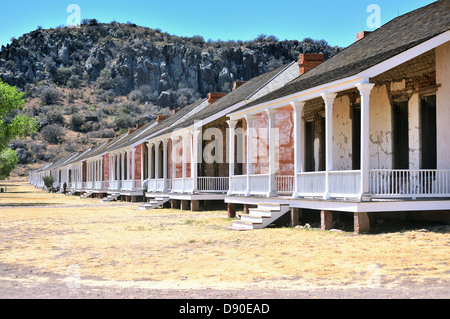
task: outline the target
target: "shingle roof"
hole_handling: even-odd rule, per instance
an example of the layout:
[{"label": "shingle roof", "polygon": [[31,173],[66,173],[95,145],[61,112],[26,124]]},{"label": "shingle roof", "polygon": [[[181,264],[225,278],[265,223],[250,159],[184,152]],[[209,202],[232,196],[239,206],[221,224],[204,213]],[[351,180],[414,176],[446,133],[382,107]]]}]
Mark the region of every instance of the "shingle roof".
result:
[{"label": "shingle roof", "polygon": [[[164,133],[171,132],[182,128],[191,126],[197,121],[203,120],[240,102],[247,101],[270,84],[275,88],[281,86],[287,82],[286,78],[295,78],[298,74],[298,68],[295,64],[295,62],[291,62],[251,79],[240,86],[215,102],[205,108],[193,116],[189,117],[184,121],[172,127]],[[291,75],[286,76],[286,72]]]},{"label": "shingle roof", "polygon": [[400,53],[449,30],[450,26],[450,0],[441,0],[398,17],[392,20],[322,63],[285,86],[250,103],[246,107],[257,105],[272,100],[283,97],[318,86],[355,75]]}]

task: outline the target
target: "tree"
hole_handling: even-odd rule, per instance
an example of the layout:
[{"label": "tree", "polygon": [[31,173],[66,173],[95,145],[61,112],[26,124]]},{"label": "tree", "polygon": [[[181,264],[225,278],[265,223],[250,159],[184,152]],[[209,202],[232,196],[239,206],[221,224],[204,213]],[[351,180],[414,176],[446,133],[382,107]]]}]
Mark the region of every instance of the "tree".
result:
[{"label": "tree", "polygon": [[10,174],[16,167],[18,161],[17,154],[16,152],[8,148],[7,148],[2,151],[0,151],[0,180],[3,180],[7,178]]},{"label": "tree", "polygon": [[18,114],[18,111],[22,110],[25,102],[23,98],[24,94],[23,92],[19,92],[15,87],[12,87],[0,80],[0,151],[8,147],[9,141],[15,139],[22,139],[37,131],[38,127],[38,123],[36,119],[31,118],[23,114]]},{"label": "tree", "polygon": [[55,181],[55,178],[51,175],[49,176],[43,176],[44,185],[46,186],[50,193],[51,192],[53,191],[53,185]]}]

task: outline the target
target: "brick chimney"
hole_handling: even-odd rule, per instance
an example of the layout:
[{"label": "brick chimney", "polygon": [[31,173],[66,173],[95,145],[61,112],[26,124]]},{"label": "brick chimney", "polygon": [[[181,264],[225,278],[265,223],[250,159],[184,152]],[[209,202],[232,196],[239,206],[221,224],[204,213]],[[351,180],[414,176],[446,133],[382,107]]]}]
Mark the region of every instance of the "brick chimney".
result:
[{"label": "brick chimney", "polygon": [[208,100],[209,104],[211,104],[215,102],[221,98],[226,95],[226,93],[218,92],[214,93],[209,93],[208,96]]},{"label": "brick chimney", "polygon": [[173,109],[172,114],[176,114],[180,109],[178,107],[177,109]]},{"label": "brick chimney", "polygon": [[318,65],[324,61],[324,55],[320,53],[304,53],[299,56],[299,60],[298,62],[300,74],[301,75],[307,72]]},{"label": "brick chimney", "polygon": [[369,34],[373,32],[371,31],[363,31],[358,33],[357,32],[357,37],[356,41],[357,41],[363,38]]},{"label": "brick chimney", "polygon": [[232,90],[234,90],[246,82],[244,81],[242,81],[238,80],[234,82]]},{"label": "brick chimney", "polygon": [[[160,123],[169,117],[168,115],[157,115],[157,120],[156,118],[157,123]],[[175,114],[175,109],[174,112]]]}]

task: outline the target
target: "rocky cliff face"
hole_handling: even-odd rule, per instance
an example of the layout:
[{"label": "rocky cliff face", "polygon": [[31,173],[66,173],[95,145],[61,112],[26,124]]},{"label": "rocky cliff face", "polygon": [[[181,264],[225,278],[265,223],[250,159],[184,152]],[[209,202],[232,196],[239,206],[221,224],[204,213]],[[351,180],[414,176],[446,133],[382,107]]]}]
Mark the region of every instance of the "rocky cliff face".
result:
[{"label": "rocky cliff face", "polygon": [[21,163],[45,162],[63,157],[69,153],[79,151],[125,132],[131,127],[153,120],[158,114],[165,115],[172,113],[170,109],[183,107],[212,92],[230,92],[236,80],[245,81],[286,63],[296,60],[301,53],[323,53],[327,59],[340,49],[328,46],[325,41],[315,41],[309,38],[302,41],[278,41],[272,36],[260,36],[252,41],[206,41],[201,37],[184,38],[130,24],[100,24],[92,20],[79,27],[44,30],[39,29],[14,40],[0,51],[0,79],[26,92],[26,105],[23,112],[32,117],[36,117],[41,125],[39,132],[26,141],[13,141],[10,146],[18,152]]},{"label": "rocky cliff face", "polygon": [[51,81],[58,85],[90,85],[104,91],[112,90],[116,96],[125,96],[142,86],[146,86],[147,91],[151,92],[150,102],[163,106],[183,107],[183,101],[178,101],[175,92],[182,89],[189,90],[192,94],[204,97],[210,92],[229,92],[235,80],[247,80],[285,63],[296,60],[299,54],[305,52],[323,52],[326,58],[336,53],[340,48],[327,46],[326,42],[307,39],[303,41],[275,41],[269,37],[262,37],[258,40],[251,41],[205,42],[201,37],[185,38],[170,35],[159,31],[128,24],[111,23],[86,25],[76,28],[61,28],[53,30],[36,30],[13,41],[6,47],[2,47],[0,54],[0,77],[6,82],[24,89],[44,81]]}]

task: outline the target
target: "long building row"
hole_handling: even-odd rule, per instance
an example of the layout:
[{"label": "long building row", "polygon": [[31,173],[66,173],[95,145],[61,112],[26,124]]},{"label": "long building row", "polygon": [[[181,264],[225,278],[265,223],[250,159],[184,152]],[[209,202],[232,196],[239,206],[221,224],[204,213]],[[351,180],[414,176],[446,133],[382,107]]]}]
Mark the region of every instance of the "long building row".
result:
[{"label": "long building row", "polygon": [[241,229],[263,228],[290,210],[293,226],[297,223],[303,209],[320,212],[322,228],[332,228],[335,212],[353,213],[355,233],[369,231],[373,215],[394,212],[418,212],[423,216],[448,221],[450,208],[450,128],[450,0],[441,0],[396,18],[374,31],[359,33],[356,42],[324,62],[323,55],[304,53],[295,61],[245,82],[236,81],[231,93],[213,93],[167,117],[159,116],[156,121],[131,129],[126,133],[97,146],[45,165],[29,174],[29,182],[37,187],[43,187],[42,176],[53,175],[56,181],[54,186],[73,194],[99,197],[106,201],[118,199],[144,202],[147,208],[156,208],[170,201],[173,207],[198,210],[203,202],[216,201],[227,203],[230,218],[235,216],[235,205],[246,205],[245,213],[233,222],[233,227]]}]

